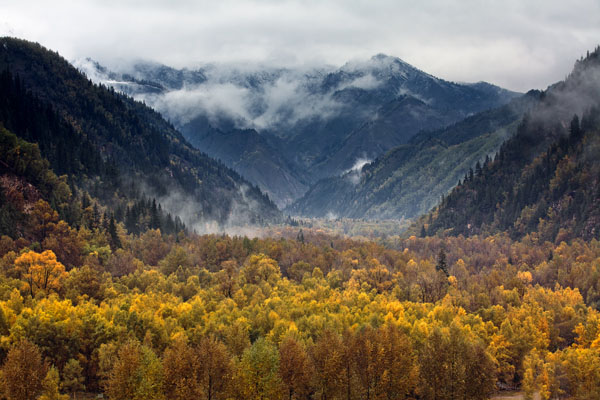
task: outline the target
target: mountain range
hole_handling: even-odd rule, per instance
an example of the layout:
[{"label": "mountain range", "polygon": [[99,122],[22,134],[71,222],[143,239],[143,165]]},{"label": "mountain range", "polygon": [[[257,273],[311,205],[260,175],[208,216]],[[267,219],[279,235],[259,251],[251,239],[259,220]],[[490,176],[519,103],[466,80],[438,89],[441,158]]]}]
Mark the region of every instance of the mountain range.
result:
[{"label": "mountain range", "polygon": [[348,62],[340,68],[324,67],[289,69],[258,66],[206,65],[193,70],[178,70],[163,65],[140,62],[112,71],[89,59],[75,61],[74,65],[96,82],[108,85],[150,105],[173,123],[194,146],[210,156],[217,158],[263,190],[281,208],[290,205],[321,179],[336,177],[383,154],[395,146],[406,144],[419,132],[448,126],[476,113],[506,104],[519,95],[486,83],[464,84],[449,82],[432,76],[397,58],[379,54],[368,60]]},{"label": "mountain range", "polygon": [[[305,149],[331,140],[319,122],[329,117],[330,129],[359,121],[357,91],[341,89],[336,96],[349,96],[333,114],[311,122],[319,134],[269,130],[257,103],[255,126],[242,126],[237,118],[207,116],[190,118],[181,128],[204,127],[200,134],[185,136],[158,111],[122,92],[118,85],[171,102],[168,95],[186,88],[186,80],[209,80],[207,72],[148,67],[147,79],[115,74],[94,64],[110,85],[94,83],[55,52],[25,40],[0,37],[0,398],[12,400],[80,398],[147,399],[234,398],[239,399],[338,398],[491,399],[514,393],[550,398],[595,399],[600,391],[600,59],[600,47],[579,60],[567,78],[541,91],[533,90],[465,116],[449,102],[447,110],[404,93],[381,106],[375,116],[317,157]],[[295,180],[309,189],[284,210],[295,214],[376,219],[368,222],[344,219],[322,221],[288,218],[259,187],[282,178],[291,185],[277,195],[306,190],[290,184]],[[405,128],[426,115],[459,120],[398,138]],[[270,74],[254,77],[232,73],[226,87],[235,92],[235,85],[264,85]],[[439,85],[440,105],[446,88],[473,95],[472,85],[455,85],[430,78],[430,85]],[[365,89],[365,110],[376,105],[377,89]],[[237,98],[213,93],[205,101],[231,103]],[[365,87],[373,84],[363,76],[347,78]],[[219,162],[201,151],[202,145],[221,155]],[[192,100],[190,110],[174,107],[181,119],[198,104]],[[414,111],[413,119],[402,119],[396,110]],[[499,90],[480,83],[474,91]],[[377,218],[409,218],[413,221],[381,221]],[[289,115],[290,127],[305,123]],[[349,155],[335,161],[335,148]],[[351,153],[372,146],[373,154]],[[396,228],[408,226],[408,231],[398,237]],[[246,178],[226,165],[241,169]]]},{"label": "mountain range", "polygon": [[2,76],[0,111],[0,124],[20,138],[38,145],[42,155],[57,174],[68,174],[71,191],[83,190],[98,198],[114,212],[119,211],[123,220],[133,202],[152,197],[165,210],[184,219],[192,228],[199,231],[232,225],[257,224],[281,219],[281,212],[261,191],[232,170],[191,146],[183,136],[157,112],[145,105],[112,89],[94,84],[59,55],[37,44],[12,38],[0,38],[0,69]]},{"label": "mountain range", "polygon": [[311,187],[306,194],[286,209],[293,215],[333,218],[342,217],[376,219],[411,219],[426,212],[439,203],[441,196],[447,193],[467,171],[479,161],[494,154],[500,147],[502,143],[514,134],[519,120],[536,102],[541,93],[533,91],[501,107],[479,113],[447,127],[432,131],[423,131],[412,137],[408,143],[395,147],[366,165],[358,167],[342,175],[321,180]]},{"label": "mountain range", "polygon": [[[536,232],[548,240],[577,236],[594,237],[598,194],[596,150],[600,83],[599,50],[578,61],[568,78],[544,90],[519,95],[487,84],[454,84],[430,76],[395,58],[379,55],[364,63],[351,63],[332,71],[317,69],[303,72],[273,68],[262,72],[230,70],[218,75],[215,65],[192,71],[147,64],[134,64],[131,73],[115,72],[86,60],[89,79],[60,56],[34,43],[4,37],[0,42],[0,116],[9,150],[22,146],[10,136],[15,133],[19,140],[36,144],[41,155],[57,175],[64,175],[70,191],[79,196],[82,204],[89,195],[133,232],[160,225],[161,218],[175,232],[185,223],[199,231],[240,224],[259,224],[282,221],[283,215],[271,198],[289,215],[378,219],[418,219],[409,232],[427,235],[450,233],[468,235],[507,232],[516,237]],[[14,177],[10,167],[2,177],[5,191],[16,182],[20,185],[33,184],[25,178]],[[68,205],[52,204],[69,220]],[[42,188],[48,199],[64,197]],[[245,93],[234,112],[236,97],[230,93]],[[49,187],[63,187],[52,178]],[[210,108],[207,104],[221,101],[221,105]],[[219,99],[218,92],[231,90]],[[301,77],[292,84],[290,76]]]}]

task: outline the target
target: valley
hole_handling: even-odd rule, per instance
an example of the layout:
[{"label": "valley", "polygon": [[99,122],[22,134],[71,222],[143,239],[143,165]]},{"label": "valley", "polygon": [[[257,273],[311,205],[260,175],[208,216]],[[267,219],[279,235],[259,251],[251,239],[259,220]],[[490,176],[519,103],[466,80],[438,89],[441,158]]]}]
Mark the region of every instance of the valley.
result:
[{"label": "valley", "polygon": [[[380,54],[368,60],[349,62],[339,68],[324,66],[300,70],[228,65],[207,65],[194,70],[177,70],[166,66],[140,62],[119,72],[113,72],[89,59],[75,61],[74,65],[96,82],[106,84],[151,106],[172,122],[196,148],[221,161],[260,188],[281,208],[289,205],[306,193],[318,180],[337,177],[352,169],[360,160],[372,161],[396,146],[406,144],[417,133],[447,126],[472,114],[501,106],[519,95],[486,83],[459,84],[442,80],[417,69],[397,58]],[[390,213],[397,217],[403,216],[395,210]]]},{"label": "valley", "polygon": [[87,58],[71,63],[55,51],[31,41],[0,37],[0,400],[31,400],[105,398],[112,400],[381,400],[596,399],[600,386],[600,46],[579,59],[563,81],[521,94],[486,83],[455,83],[436,78],[396,58],[380,54],[363,61],[350,61],[341,67],[285,68],[214,64],[178,69],[151,62],[133,62],[115,71]]}]

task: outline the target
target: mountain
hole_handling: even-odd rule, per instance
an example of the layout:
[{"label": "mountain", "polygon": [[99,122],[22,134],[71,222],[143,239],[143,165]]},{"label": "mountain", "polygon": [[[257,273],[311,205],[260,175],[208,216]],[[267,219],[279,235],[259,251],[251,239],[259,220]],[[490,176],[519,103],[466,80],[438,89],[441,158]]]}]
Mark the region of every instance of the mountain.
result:
[{"label": "mountain", "polygon": [[494,160],[478,166],[441,203],[436,209],[413,226],[413,231],[429,235],[440,233],[455,235],[493,234],[499,232],[507,232],[517,239],[531,233],[533,238],[558,242],[578,237],[588,239],[600,237],[600,147],[600,47],[585,58],[578,61],[567,79],[548,88],[541,101],[520,124],[517,134],[503,145]]},{"label": "mountain", "polygon": [[496,152],[504,141],[514,133],[519,120],[538,100],[540,93],[531,92],[501,107],[476,114],[446,128],[430,131],[423,131],[410,139],[408,143],[396,147],[370,163],[359,165],[341,176],[324,179],[312,186],[305,195],[285,210],[294,215],[322,217],[343,217],[377,219],[391,219],[413,218],[429,210],[439,202],[440,197],[448,192],[476,162]]},{"label": "mountain", "polygon": [[[348,170],[360,159],[374,159],[394,147],[406,143],[420,131],[440,128],[461,120],[475,113],[505,104],[517,94],[483,82],[476,84],[458,84],[437,78],[417,69],[397,58],[383,55],[377,55],[365,63],[349,63],[334,75],[341,75],[343,89],[336,91],[336,97],[343,99],[344,103],[349,105],[347,114],[341,118],[355,118],[352,128],[345,132],[340,132],[332,139],[327,150],[316,161],[312,167],[313,171],[327,171],[315,174],[318,178],[338,175]],[[347,81],[356,82],[371,77],[379,84],[367,89],[356,89]],[[370,97],[371,101],[365,101],[365,97]]]},{"label": "mountain", "polygon": [[69,179],[83,189],[95,190],[110,205],[122,205],[123,198],[138,199],[143,196],[156,198],[164,208],[188,221],[192,227],[200,229],[207,224],[218,226],[239,223],[259,223],[280,218],[280,213],[272,202],[256,187],[222,164],[193,148],[179,132],[156,112],[143,104],[104,86],[95,85],[59,55],[36,44],[12,38],[0,38],[0,71],[4,71],[2,77],[0,111],[0,121],[6,128],[25,140],[38,144],[43,157],[47,158],[55,172],[69,174]]},{"label": "mountain", "polygon": [[306,178],[283,157],[279,151],[261,135],[253,129],[242,130],[238,129],[232,129],[226,132],[212,127],[205,134],[190,136],[190,142],[197,148],[201,149],[230,167],[250,181],[262,188],[269,197],[276,200],[277,205],[283,207],[302,195],[307,190]]},{"label": "mountain", "polygon": [[[301,196],[308,187],[319,179],[343,174],[361,160],[371,160],[396,146],[407,143],[418,131],[436,129],[453,123],[475,113],[503,105],[518,94],[485,83],[459,84],[439,79],[415,68],[400,59],[384,55],[377,55],[368,60],[350,62],[339,68],[329,67],[288,69],[257,66],[206,65],[194,70],[176,70],[162,65],[139,62],[112,72],[90,60],[78,60],[74,64],[91,78],[144,101],[166,117],[199,149],[219,159],[268,193],[281,208]],[[242,141],[249,148],[242,152],[238,141],[244,132],[250,135]],[[266,178],[264,173],[267,168],[277,171],[275,179]]]}]

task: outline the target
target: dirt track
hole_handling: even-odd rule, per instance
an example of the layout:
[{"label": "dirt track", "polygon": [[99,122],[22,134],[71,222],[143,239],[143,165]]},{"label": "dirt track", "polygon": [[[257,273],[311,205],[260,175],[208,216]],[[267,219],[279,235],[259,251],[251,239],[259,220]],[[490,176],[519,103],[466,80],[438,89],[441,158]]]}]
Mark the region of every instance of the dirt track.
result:
[{"label": "dirt track", "polygon": [[[524,393],[522,392],[510,392],[508,393],[504,393],[495,395],[491,397],[491,400],[524,400],[525,398]],[[534,400],[539,400],[539,394],[535,393],[533,397]]]}]

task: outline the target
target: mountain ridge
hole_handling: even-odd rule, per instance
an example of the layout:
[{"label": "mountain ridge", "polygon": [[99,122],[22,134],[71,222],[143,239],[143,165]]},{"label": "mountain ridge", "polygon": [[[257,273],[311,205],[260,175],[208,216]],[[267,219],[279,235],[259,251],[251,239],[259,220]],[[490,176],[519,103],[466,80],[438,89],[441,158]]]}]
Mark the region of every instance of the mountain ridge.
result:
[{"label": "mountain ridge", "polygon": [[[190,146],[185,138],[155,111],[131,98],[94,84],[56,53],[47,50],[41,45],[13,38],[0,38],[0,70],[9,70],[24,87],[42,101],[55,109],[61,119],[75,131],[71,136],[84,138],[104,160],[114,165],[120,172],[122,180],[137,187],[138,191],[147,192],[154,197],[161,198],[164,206],[192,221],[192,225],[207,222],[218,225],[230,223],[234,213],[249,223],[280,218],[280,213],[267,197],[233,171]],[[41,136],[52,135],[52,131],[46,131]],[[15,117],[14,113],[7,113],[6,118]],[[17,134],[24,134],[29,131],[20,132],[17,128]]]},{"label": "mountain ridge", "polygon": [[[338,67],[310,68],[297,70],[273,67],[205,65],[193,70],[176,70],[162,65],[148,64],[133,65],[116,74],[88,61],[75,63],[90,76],[144,101],[159,111],[177,126],[188,140],[209,154],[222,160],[269,194],[280,207],[284,207],[303,194],[307,187],[321,178],[338,175],[349,169],[360,159],[373,159],[393,147],[405,143],[421,129],[434,129],[456,122],[470,114],[505,103],[517,94],[489,84],[458,84],[434,77],[395,57],[380,54],[365,60],[355,60]],[[230,148],[240,157],[245,154],[232,143],[216,144],[217,140],[232,140],[218,132],[255,129],[257,143],[247,143],[252,148],[262,148],[265,140],[277,156],[255,151],[253,160],[232,159],[212,150]],[[289,179],[256,180],[265,165],[284,172]],[[245,164],[245,171],[235,167]]]},{"label": "mountain ridge", "polygon": [[[516,122],[522,114],[534,105],[541,93],[533,91],[499,108],[481,112],[447,127],[431,131],[422,131],[414,136],[405,144],[395,147],[364,166],[359,170],[317,182],[305,195],[285,210],[291,214],[319,217],[330,216],[375,219],[411,219],[427,211],[438,203],[440,197],[449,191],[471,166],[496,152],[503,142],[516,131]],[[336,199],[335,203],[322,202],[319,198]]]},{"label": "mountain ridge", "polygon": [[517,134],[504,144],[495,158],[471,170],[464,180],[445,197],[439,206],[426,216],[422,217],[412,228],[413,233],[419,229],[427,235],[441,234],[470,236],[494,234],[498,232],[507,232],[516,239],[529,235],[533,240],[562,241],[580,237],[587,239],[600,237],[597,227],[600,222],[600,163],[597,156],[600,145],[600,65],[600,46],[584,59],[578,60],[572,72],[565,80],[550,86],[542,95],[540,104],[521,122]]}]

